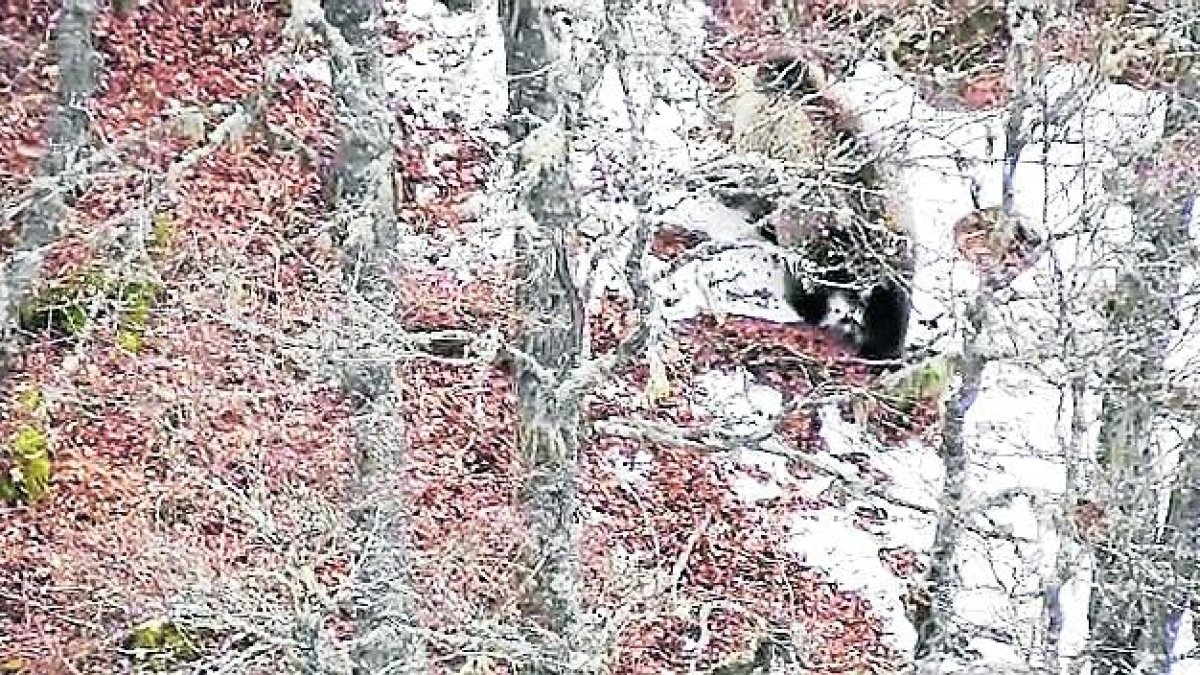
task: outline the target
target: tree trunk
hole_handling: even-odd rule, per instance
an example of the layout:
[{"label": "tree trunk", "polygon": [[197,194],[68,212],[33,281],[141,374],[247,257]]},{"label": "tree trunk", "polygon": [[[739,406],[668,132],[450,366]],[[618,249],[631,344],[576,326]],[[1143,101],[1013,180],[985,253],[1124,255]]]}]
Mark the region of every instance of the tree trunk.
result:
[{"label": "tree trunk", "polygon": [[1165,630],[1161,632],[1165,640],[1162,653],[1169,655],[1182,620],[1183,612],[1190,609],[1193,615],[1193,630],[1197,630],[1196,611],[1200,604],[1193,600],[1200,591],[1200,570],[1195,533],[1200,532],[1200,432],[1194,432],[1181,451],[1181,464],[1177,472],[1176,485],[1171,497],[1162,539],[1162,548],[1171,558],[1170,585],[1161,596],[1159,620]]},{"label": "tree trunk", "polygon": [[[529,471],[522,493],[532,532],[530,572],[523,610],[562,640],[560,654],[567,659],[585,652],[579,541],[580,533],[578,456],[580,415],[579,394],[569,384],[581,357],[584,307],[570,272],[566,236],[576,222],[578,197],[568,175],[569,138],[578,116],[586,82],[583,39],[589,18],[582,4],[568,7],[531,0],[501,0],[500,15],[505,31],[509,89],[510,134],[522,146],[515,168],[520,181],[519,205],[531,218],[517,236],[518,303],[523,322],[518,342],[528,360],[518,358],[515,371],[519,408],[519,443]],[[539,666],[528,666],[527,672],[563,672],[563,668]]]},{"label": "tree trunk", "polygon": [[982,290],[968,309],[966,332],[964,337],[962,382],[947,406],[940,453],[945,469],[945,481],[939,506],[940,512],[930,558],[930,569],[925,581],[929,596],[927,605],[920,605],[912,618],[917,634],[915,657],[919,663],[929,663],[936,672],[937,664],[951,654],[955,645],[954,602],[959,586],[955,558],[964,523],[963,502],[967,464],[967,447],[963,434],[964,420],[979,391],[986,360],[981,353],[980,338],[985,327],[987,310],[991,300],[989,291]]},{"label": "tree trunk", "polygon": [[318,27],[330,51],[338,118],[344,121],[340,148],[331,173],[333,217],[343,253],[343,280],[349,299],[339,337],[342,380],[356,412],[353,421],[359,455],[356,519],[362,548],[356,603],[359,631],[353,655],[355,673],[424,673],[429,669],[414,630],[408,601],[411,593],[406,552],[405,512],[400,473],[404,452],[392,360],[385,352],[390,322],[378,319],[395,315],[396,292],[385,270],[398,236],[393,174],[395,121],[388,111],[376,58],[380,7],[378,0],[327,0],[324,7],[327,24]]},{"label": "tree trunk", "polygon": [[0,269],[0,381],[5,376],[9,361],[15,355],[18,309],[41,275],[45,248],[60,236],[60,225],[66,206],[62,195],[70,192],[80,178],[69,174],[70,169],[88,143],[89,122],[88,101],[96,86],[95,70],[97,59],[92,43],[92,23],[95,12],[95,0],[65,0],[58,21],[56,42],[60,79],[56,108],[49,124],[47,153],[40,160],[37,171],[44,180],[36,182],[29,208],[24,215],[19,243]]},{"label": "tree trunk", "polygon": [[[1130,267],[1122,274],[1110,305],[1107,343],[1112,361],[1103,381],[1104,397],[1100,441],[1101,484],[1097,488],[1108,526],[1102,539],[1094,545],[1095,577],[1089,613],[1093,651],[1093,674],[1106,675],[1161,671],[1168,659],[1181,600],[1173,569],[1193,556],[1193,531],[1181,532],[1159,527],[1162,498],[1170,484],[1158,469],[1165,460],[1158,427],[1165,358],[1170,344],[1173,320],[1177,313],[1182,253],[1188,249],[1187,225],[1177,187],[1157,183],[1160,167],[1145,161],[1138,175],[1126,183],[1133,186],[1134,234]],[[1172,500],[1176,526],[1189,526],[1196,516],[1185,509],[1193,500],[1192,461],[1184,454],[1181,488]]]}]

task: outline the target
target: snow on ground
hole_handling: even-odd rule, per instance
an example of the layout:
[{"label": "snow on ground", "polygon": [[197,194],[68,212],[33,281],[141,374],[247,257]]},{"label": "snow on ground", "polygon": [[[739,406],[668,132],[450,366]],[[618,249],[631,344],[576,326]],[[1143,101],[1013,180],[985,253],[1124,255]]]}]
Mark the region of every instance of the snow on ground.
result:
[{"label": "snow on ground", "polygon": [[503,40],[497,21],[481,19],[497,15],[494,1],[479,2],[471,12],[452,13],[443,4],[429,0],[385,3],[385,21],[394,22],[400,30],[418,36],[415,44],[403,54],[385,59],[385,87],[389,93],[402,99],[412,107],[418,126],[440,129],[462,128],[488,136],[490,140],[504,141],[503,135],[497,132],[504,120],[507,106],[507,86]]},{"label": "snow on ground", "polygon": [[697,376],[696,381],[700,396],[695,404],[698,409],[714,419],[719,429],[735,438],[760,438],[770,435],[774,423],[784,410],[783,394],[772,388],[756,383],[752,374],[740,369],[732,373],[710,372]]},{"label": "snow on ground", "polygon": [[906,617],[903,603],[904,585],[881,562],[878,550],[888,545],[886,537],[858,529],[846,510],[831,508],[818,511],[808,511],[795,514],[791,521],[789,547],[803,554],[808,563],[828,573],[841,590],[859,592],[872,603],[872,607],[884,621],[885,633],[890,635],[891,645],[902,652],[911,652],[916,640],[916,632]]},{"label": "snow on ground", "polygon": [[[1007,120],[987,112],[975,113],[937,110],[919,100],[915,91],[878,63],[864,62],[845,80],[834,85],[833,92],[863,117],[865,131],[901,166],[899,180],[905,195],[919,258],[914,286],[914,311],[919,319],[955,311],[953,298],[966,296],[978,286],[974,271],[957,255],[952,235],[953,224],[974,209],[970,191],[972,179],[978,184],[981,207],[1001,204],[1004,167],[1004,126]],[[1040,233],[1075,233],[1054,245],[1053,255],[1044,256],[1036,267],[1020,276],[1011,287],[1017,295],[1036,298],[1059,283],[1052,274],[1052,262],[1069,271],[1093,267],[1097,260],[1080,258],[1080,254],[1097,249],[1080,245],[1098,231],[1119,240],[1128,229],[1128,211],[1111,207],[1100,180],[1103,171],[1116,165],[1115,149],[1145,148],[1162,134],[1166,97],[1117,84],[1094,86],[1082,102],[1068,96],[1085,81],[1086,71],[1073,65],[1057,65],[1048,70],[1044,95],[1052,110],[1062,103],[1078,109],[1050,134],[1050,144],[1030,143],[1024,147],[1014,178],[1016,210]],[[1027,303],[1006,320],[1014,342],[1024,346],[1036,344],[1051,317],[1036,303]],[[914,321],[912,339],[919,343],[935,337]],[[1080,219],[1086,216],[1104,223],[1103,228],[1080,228]],[[960,339],[951,331],[939,345],[956,345]],[[1036,109],[1029,117],[1041,119]]]},{"label": "snow on ground", "polygon": [[[1025,494],[987,508],[977,524],[1006,532],[1013,540],[1003,543],[973,535],[966,537],[959,561],[965,587],[955,609],[982,628],[970,646],[994,663],[1020,662],[1021,647],[1033,645],[1043,622],[1040,593],[1059,549],[1054,527],[1037,516],[1048,512],[1065,485],[1063,421],[1059,390],[1045,382],[1033,369],[1000,362],[986,369],[982,390],[967,415],[965,431],[971,459],[967,480],[967,503],[983,504],[1012,489]],[[1053,264],[1072,274],[1094,271],[1104,251],[1079,245],[1094,230],[1080,226],[1083,217],[1102,224],[1100,237],[1113,244],[1128,237],[1130,214],[1105,194],[1101,172],[1116,165],[1115,148],[1145,148],[1162,134],[1164,97],[1117,84],[1095,85],[1055,133],[1054,142],[1026,146],[1014,177],[1016,210],[1042,233],[1071,234],[1012,284],[1011,294],[1032,300],[1008,304],[994,331],[1019,351],[1030,349],[1053,325],[1052,308],[1039,302],[1057,285]],[[959,317],[962,309],[953,305],[977,286],[971,270],[955,256],[951,227],[973,209],[968,176],[977,181],[982,206],[998,205],[1001,199],[1004,120],[983,114],[937,111],[918,101],[915,92],[877,65],[867,63],[837,87],[864,116],[866,129],[898,153],[919,254],[916,307],[918,315],[948,311]],[[1064,606],[1063,655],[1079,653],[1086,630],[1088,570],[1085,564],[1059,594]],[[1045,98],[1053,109],[1079,88],[1087,73],[1066,64],[1047,72]],[[943,344],[951,348],[960,338],[951,331]],[[1009,645],[987,639],[988,634],[1008,637]],[[1084,445],[1094,449],[1094,425]],[[1093,408],[1085,419],[1096,420]]]},{"label": "snow on ground", "polygon": [[[983,628],[971,646],[994,663],[1013,662],[1041,624],[1041,588],[1059,552],[1053,526],[1038,517],[1063,489],[1062,428],[1058,391],[1027,367],[999,364],[986,370],[983,389],[967,417],[966,434],[972,460],[967,482],[969,503],[997,502],[973,526],[1004,530],[1010,541],[966,537],[960,561],[966,589],[957,609]],[[983,206],[999,205],[1002,187],[1005,119],[994,114],[939,111],[919,101],[913,89],[875,63],[863,63],[834,90],[863,116],[865,128],[898,160],[898,184],[919,254],[914,302],[917,317],[961,316],[960,302],[978,287],[974,271],[956,254],[952,225],[973,210],[970,185],[975,181]],[[1076,232],[1082,218],[1101,223],[1110,242],[1128,236],[1129,212],[1111,204],[1099,177],[1116,162],[1112,148],[1153,142],[1162,133],[1162,97],[1118,85],[1093,86],[1049,144],[1028,144],[1014,177],[1017,210],[1041,233],[1067,234],[1039,264],[1016,279],[1008,295],[1038,299],[1060,282],[1051,272],[1094,263]],[[495,23],[472,15],[450,15],[439,3],[411,2],[395,14],[401,27],[420,31],[424,37],[413,49],[389,61],[389,88],[412,104],[420,118],[433,128],[449,126],[457,115],[482,133],[493,133],[505,109],[503,50]],[[589,107],[596,145],[581,153],[575,171],[581,178],[605,172],[606,162],[631,161],[633,123],[625,104],[640,112],[646,140],[636,148],[645,177],[665,183],[721,153],[709,142],[692,140],[688,132],[709,124],[706,93],[697,89],[674,97],[670,106],[649,95],[658,88],[685,90],[696,83],[670,68],[655,68],[657,81],[628,77],[609,67]],[[886,619],[898,649],[910,650],[916,635],[902,614],[900,582],[879,562],[879,549],[895,545],[927,552],[932,542],[934,520],[896,507],[884,525],[869,533],[857,527],[841,508],[799,513],[792,519],[790,545],[844,588],[861,590]],[[766,247],[750,244],[683,267],[654,285],[666,319],[678,321],[707,310],[779,321],[796,320],[779,298],[783,279]],[[874,465],[892,476],[888,489],[893,496],[930,508],[936,505],[944,472],[933,449],[913,443],[881,453],[860,429],[826,412],[822,432],[830,452],[871,451]],[[702,375],[700,406],[737,435],[760,435],[780,409],[782,397],[740,372]],[[676,225],[705,232],[714,243],[748,238],[754,229],[740,215],[711,198],[668,190],[652,197],[658,225]],[[613,254],[599,266],[598,287],[618,283],[635,211],[603,194],[589,194],[584,203],[593,232]],[[768,480],[738,476],[732,486],[746,502],[772,498],[797,487],[779,456],[746,450],[735,459],[769,474]],[[1088,565],[1078,560],[1079,574],[1058,591],[1064,610],[1063,654],[1077,653],[1086,632]],[[1007,304],[1003,339],[1022,349],[1047,335],[1048,316],[1036,300]],[[1057,66],[1048,73],[1045,97],[1054,108],[1087,74],[1073,66]],[[703,36],[703,10],[671,18],[685,48],[698,49]],[[962,338],[955,329],[939,336],[913,322],[912,338],[953,350]],[[662,17],[649,12],[639,26],[663,34]],[[651,258],[645,271],[654,278],[667,264]],[[642,479],[636,465],[625,473],[629,481]],[[830,484],[827,477],[813,483],[817,491]],[[1008,635],[1011,645],[985,638]],[[588,269],[593,261],[583,258],[578,269]],[[1025,494],[998,500],[1011,490]]]}]

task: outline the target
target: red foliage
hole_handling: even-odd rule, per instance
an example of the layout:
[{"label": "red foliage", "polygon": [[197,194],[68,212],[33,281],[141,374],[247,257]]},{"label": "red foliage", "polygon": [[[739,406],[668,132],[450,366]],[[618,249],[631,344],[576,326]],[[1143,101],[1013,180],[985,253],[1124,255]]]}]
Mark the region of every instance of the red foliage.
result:
[{"label": "red foliage", "polygon": [[466,203],[467,198],[480,189],[488,178],[492,163],[499,150],[484,140],[456,130],[426,129],[411,129],[403,147],[397,148],[397,163],[403,175],[406,192],[403,213],[406,220],[412,224],[417,232],[449,231],[458,236],[462,236],[464,223],[473,221],[477,214],[471,212]]},{"label": "red foliage", "polygon": [[656,231],[649,248],[651,254],[666,260],[672,259],[709,239],[708,234],[675,226],[668,226]]},{"label": "red foliage", "polygon": [[[31,506],[0,506],[0,544],[6,553],[0,567],[0,632],[6,639],[0,657],[19,659],[33,672],[118,672],[123,663],[113,652],[134,621],[162,611],[161,600],[202,570],[219,578],[282,565],[275,549],[261,547],[259,524],[234,506],[224,489],[269,496],[262,505],[285,538],[308,528],[285,504],[296,489],[334,501],[344,499],[353,461],[348,407],[330,384],[311,379],[282,353],[281,341],[332,316],[329,296],[341,273],[319,240],[321,205],[316,172],[299,157],[271,147],[252,133],[238,146],[220,150],[183,177],[169,204],[154,204],[171,218],[172,236],[157,260],[166,293],[153,307],[140,351],[132,354],[117,348],[112,323],[96,322],[76,346],[34,340],[15,361],[0,393],[0,442],[8,443],[17,393],[34,389],[45,399],[44,425],[51,433],[54,473],[49,498]],[[124,19],[105,14],[97,19],[98,44],[105,56],[103,95],[95,103],[103,133],[130,140],[113,159],[123,171],[99,174],[77,200],[63,225],[69,235],[50,249],[45,273],[52,279],[95,265],[109,267],[114,252],[100,246],[151,194],[145,175],[160,174],[192,141],[172,137],[168,126],[148,131],[169,100],[200,104],[236,100],[260,82],[264,55],[277,42],[279,21],[223,3],[161,3]],[[284,83],[267,117],[322,153],[332,145],[331,105],[323,91]],[[325,579],[345,574],[347,567],[335,555],[317,571]],[[40,1],[28,21],[42,21]],[[5,139],[4,162],[16,156]],[[14,17],[0,13],[6,27]]]},{"label": "red foliage", "polygon": [[593,353],[604,354],[614,350],[621,342],[629,337],[637,322],[637,318],[632,300],[609,293],[603,298],[599,307],[587,317],[589,324],[588,330],[592,340]]},{"label": "red foliage", "polygon": [[1079,540],[1090,545],[1098,545],[1104,543],[1105,539],[1110,535],[1113,525],[1112,511],[1109,505],[1103,501],[1088,499],[1078,499],[1076,505],[1070,510],[1070,521],[1074,527],[1074,532]]},{"label": "red foliage", "polygon": [[[805,493],[787,489],[780,498],[748,506],[729,489],[734,473],[755,475],[754,468],[739,466],[731,457],[656,443],[641,443],[610,436],[595,436],[587,444],[582,484],[592,517],[585,525],[585,558],[588,596],[600,606],[628,606],[631,597],[643,597],[630,610],[637,618],[621,632],[618,671],[633,673],[679,672],[691,666],[711,667],[730,653],[750,646],[760,627],[755,618],[803,626],[815,637],[809,661],[833,668],[871,667],[890,657],[869,608],[859,598],[835,591],[819,573],[805,566],[802,554],[786,549],[784,523],[794,511],[832,506]],[[688,356],[666,362],[672,393],[650,409],[636,403],[649,375],[640,363],[621,372],[616,392],[591,396],[588,409],[589,419],[638,418],[672,424],[689,437],[706,433],[705,423],[694,411],[690,400],[695,373],[737,365],[750,367],[759,379],[798,397],[810,394],[819,363],[840,375],[870,379],[864,367],[849,363],[826,363],[820,359],[822,336],[805,328],[732,317],[722,324],[703,316],[678,328],[681,350]],[[790,414],[781,424],[781,433],[798,447],[821,451],[812,418],[808,411]],[[684,617],[662,594],[643,596],[637,591],[674,568],[681,572],[671,597],[685,598],[692,604]],[[687,641],[701,634],[701,606],[716,599],[741,611],[717,611],[708,617],[709,642],[700,653],[688,652]],[[787,469],[797,480],[812,476],[807,466],[791,461]]]},{"label": "red foliage", "polygon": [[499,327],[505,335],[511,336],[515,326],[514,291],[513,282],[504,273],[503,269],[494,270],[486,276],[466,282],[459,281],[452,271],[439,269],[416,272],[401,276],[397,282],[399,296],[409,300],[400,309],[399,322],[409,331],[430,331],[455,329],[480,331]]},{"label": "red foliage", "polygon": [[176,2],[169,0],[156,0],[124,17],[114,12],[98,14],[93,30],[96,47],[103,55],[106,66],[101,95],[95,100],[94,110],[104,132],[113,137],[145,126],[164,112],[168,104],[208,106],[236,101],[261,84],[263,64],[281,42],[281,15],[251,12],[232,3]]},{"label": "red foliage", "polygon": [[897,578],[915,580],[924,573],[926,566],[917,553],[907,548],[892,548],[879,550],[879,559]]},{"label": "red foliage", "polygon": [[865,386],[874,380],[870,368],[853,356],[847,346],[839,343],[827,332],[802,324],[784,324],[748,317],[730,317],[720,324],[711,316],[706,315],[683,323],[679,329],[679,337],[697,366],[705,370],[723,366],[742,365],[754,372],[764,383],[777,388],[794,397],[806,395],[815,384],[827,378],[852,385]]},{"label": "red foliage", "polygon": [[[51,47],[51,17],[60,5],[50,0],[31,0],[24,2],[0,2],[0,90],[3,94],[4,105],[0,105],[0,202],[7,203],[16,196],[30,174],[36,161],[45,151],[44,125],[57,83],[57,69],[53,67],[53,51]],[[6,251],[6,223],[0,222],[0,256]]]},{"label": "red foliage", "polygon": [[479,611],[513,611],[521,563],[519,554],[525,539],[525,524],[514,498],[523,469],[515,447],[516,401],[510,378],[501,369],[468,365],[460,366],[416,360],[401,365],[398,379],[404,419],[415,421],[403,430],[407,453],[404,469],[412,513],[409,523],[415,548],[410,571],[419,588],[437,589],[421,595],[419,610],[431,624],[447,628],[468,619]]},{"label": "red foliage", "polygon": [[[653,458],[636,482],[627,483],[603,457],[634,457],[639,445],[612,439],[600,439],[589,452],[583,479],[594,514],[584,538],[590,597],[600,605],[628,606],[632,590],[647,585],[657,576],[676,569],[680,574],[672,591],[648,595],[630,610],[638,619],[621,634],[618,671],[630,673],[681,672],[691,665],[710,667],[735,650],[746,648],[757,635],[757,618],[804,626],[813,638],[810,660],[815,664],[868,667],[887,655],[876,623],[863,600],[834,590],[819,573],[805,566],[802,555],[781,545],[786,535],[775,522],[798,509],[820,507],[819,503],[794,498],[777,507],[748,507],[731,494],[728,483],[729,458],[659,445],[642,446]],[[685,652],[684,637],[699,635],[702,605],[720,599],[723,610],[710,615],[711,643],[699,654]],[[690,609],[682,618],[672,597],[688,601]]]},{"label": "red foliage", "polygon": [[1011,93],[1009,89],[1005,74],[1002,69],[991,69],[969,79],[963,80],[960,84],[959,95],[969,109],[978,110],[1002,107],[1008,103]]}]

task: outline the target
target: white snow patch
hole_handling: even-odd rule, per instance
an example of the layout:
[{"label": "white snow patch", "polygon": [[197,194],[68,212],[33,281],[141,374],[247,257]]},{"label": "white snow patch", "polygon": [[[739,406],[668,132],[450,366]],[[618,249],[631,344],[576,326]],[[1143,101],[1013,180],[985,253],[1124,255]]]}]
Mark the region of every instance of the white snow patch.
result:
[{"label": "white snow patch", "polygon": [[731,373],[713,371],[699,375],[695,380],[699,395],[695,405],[697,409],[714,420],[714,424],[723,434],[737,438],[762,438],[770,435],[774,421],[783,411],[783,395],[775,389],[755,382],[753,375],[743,369],[739,369]]},{"label": "white snow patch", "polygon": [[[841,589],[862,592],[886,621],[893,638],[893,647],[910,654],[915,644],[916,632],[906,618],[901,599],[903,584],[880,562],[879,551],[885,548],[904,548],[916,552],[926,551],[932,546],[936,527],[936,517],[886,500],[877,499],[870,502],[868,506],[885,508],[887,519],[870,534],[854,526],[847,514],[855,508],[853,502],[840,509],[825,509],[815,516],[811,513],[797,514],[796,519],[816,518],[823,529],[801,530],[811,534],[814,541],[821,541],[825,548],[818,548],[815,557],[809,547],[817,545],[805,539],[803,549],[813,563],[830,573]],[[943,470],[940,460],[931,449],[912,443],[896,450],[882,451],[879,443],[857,425],[843,419],[836,404],[820,408],[821,435],[829,455],[869,452],[873,466],[885,470],[894,480],[884,487],[889,496],[928,508],[936,508]]]},{"label": "white snow patch", "polygon": [[478,133],[491,131],[487,138],[496,142],[504,137],[495,131],[503,122],[507,107],[506,65],[502,37],[493,0],[482,2],[471,13],[451,14],[442,4],[427,0],[412,0],[405,2],[385,2],[384,20],[396,24],[400,30],[426,36],[403,54],[383,59],[385,90],[413,107],[418,127],[439,129],[462,128]]},{"label": "white snow patch", "polygon": [[[783,271],[767,251],[751,244],[744,248],[726,251],[707,259],[691,262],[658,282],[653,289],[663,304],[663,315],[669,322],[691,318],[705,311],[759,318],[772,321],[785,322],[799,321],[799,317],[783,300]],[[653,273],[659,266],[647,265],[647,271]]]},{"label": "white snow patch", "polygon": [[964,419],[964,432],[972,459],[966,480],[968,498],[987,498],[1017,488],[1048,494],[1061,494],[1065,486],[1065,470],[1060,439],[1060,391],[1021,367],[994,362],[988,366],[978,395]]},{"label": "white snow patch", "polygon": [[[1193,622],[1195,617],[1192,611],[1185,609],[1180,618],[1177,630],[1177,636],[1171,651],[1172,657],[1177,659],[1195,649],[1197,644],[1194,633]],[[1200,675],[1200,659],[1191,658],[1175,661],[1168,670],[1168,675]]]},{"label": "white snow patch", "polygon": [[944,478],[944,466],[936,450],[917,442],[909,442],[899,447],[873,455],[872,465],[892,478],[887,487],[888,493],[894,497],[919,506],[933,509],[937,508]]},{"label": "white snow patch", "polygon": [[790,522],[788,548],[803,554],[809,564],[826,572],[839,590],[859,593],[871,602],[872,609],[879,613],[894,648],[910,653],[916,642],[916,632],[907,619],[901,598],[904,592],[902,583],[884,566],[879,557],[880,542],[875,535],[858,529],[847,514],[833,508],[818,511],[796,513]]},{"label": "white snow patch", "polygon": [[856,452],[861,452],[878,449],[878,444],[868,437],[858,425],[846,421],[842,418],[840,410],[836,404],[823,405],[819,412],[821,424],[820,432],[828,453],[835,456]]},{"label": "white snow patch", "polygon": [[757,230],[756,226],[748,222],[741,212],[726,206],[714,197],[704,194],[696,194],[677,190],[663,193],[652,200],[651,205],[660,209],[663,213],[655,217],[654,222],[662,226],[675,226],[704,233],[713,241],[724,242],[755,237]]},{"label": "white snow patch", "polygon": [[328,87],[332,87],[332,76],[331,67],[328,59],[324,57],[320,57],[295,65],[291,70],[292,76],[298,79],[308,79],[322,84]]}]

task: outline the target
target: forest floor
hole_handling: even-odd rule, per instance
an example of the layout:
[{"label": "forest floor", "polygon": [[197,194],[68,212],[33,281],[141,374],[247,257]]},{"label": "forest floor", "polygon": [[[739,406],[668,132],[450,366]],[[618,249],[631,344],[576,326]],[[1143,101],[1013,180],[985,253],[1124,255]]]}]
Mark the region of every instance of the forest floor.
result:
[{"label": "forest floor", "polygon": [[[42,311],[0,387],[0,440],[31,430],[49,440],[53,478],[43,499],[0,504],[0,674],[109,673],[218,660],[238,672],[274,672],[303,658],[297,626],[313,617],[330,649],[343,651],[356,631],[342,598],[353,594],[357,536],[347,510],[356,478],[349,406],[328,366],[326,339],[347,301],[328,225],[322,177],[338,146],[334,104],[313,43],[282,54],[285,13],[276,3],[152,0],[126,16],[100,9],[93,33],[103,68],[91,111],[91,143],[112,153],[75,197],[37,292]],[[793,405],[828,383],[870,389],[874,377],[819,332],[761,319],[703,315],[673,324],[677,347],[665,362],[671,391],[648,404],[649,367],[637,360],[588,396],[582,466],[586,600],[613,637],[612,672],[637,674],[709,669],[753,648],[768,627],[784,626],[802,636],[801,662],[812,672],[886,672],[899,667],[900,655],[876,599],[836,583],[830,561],[812,542],[854,529],[869,539],[890,514],[852,498],[802,456],[833,455],[867,485],[891,481],[866,453],[831,447],[820,410]],[[509,260],[490,251],[479,198],[503,152],[503,81],[463,75],[473,57],[504,63],[470,15],[452,15],[439,4],[387,5],[384,52],[398,74],[391,103],[406,134],[395,150],[408,195],[401,217],[410,234],[391,271],[404,299],[393,319],[408,331],[455,329],[511,335],[515,319]],[[525,470],[516,450],[515,396],[510,374],[496,363],[436,359],[414,354],[397,359],[403,417],[413,586],[418,620],[436,635],[449,636],[471,625],[518,623],[526,530],[517,497]],[[51,0],[0,5],[7,104],[0,108],[0,201],[15,206],[34,182],[57,85]],[[776,426],[788,454],[718,452],[702,442],[715,414],[715,391],[730,384],[714,375],[745,373],[784,396]],[[877,446],[933,439],[933,404],[927,400],[907,415],[876,405],[860,421]],[[589,320],[593,352],[604,355],[627,333],[636,315],[627,300],[612,295]],[[921,568],[912,549],[877,544],[855,554],[875,557],[864,573],[890,575],[887,588],[904,589]],[[203,143],[239,102],[265,94],[264,122],[212,149]],[[609,431],[632,419],[678,430],[691,444],[645,441]],[[990,75],[962,85],[957,104],[971,108],[1004,102]],[[678,231],[657,235],[653,254],[667,262],[698,243]],[[449,637],[431,645],[442,672],[459,672],[468,662]],[[738,60],[724,32],[713,32],[712,49]],[[170,169],[199,148],[202,159],[168,181]],[[474,672],[510,672],[500,658],[490,665],[473,660]],[[0,222],[0,256],[12,245],[13,226]],[[122,243],[132,231],[146,235],[134,253]],[[267,87],[268,65],[281,63],[283,75]],[[70,312],[84,312],[86,320],[64,331]],[[810,529],[797,544],[797,515]],[[904,611],[901,597],[891,597],[890,612]]]}]

